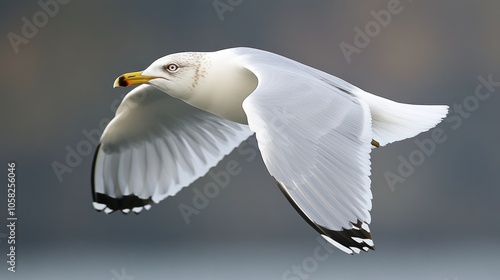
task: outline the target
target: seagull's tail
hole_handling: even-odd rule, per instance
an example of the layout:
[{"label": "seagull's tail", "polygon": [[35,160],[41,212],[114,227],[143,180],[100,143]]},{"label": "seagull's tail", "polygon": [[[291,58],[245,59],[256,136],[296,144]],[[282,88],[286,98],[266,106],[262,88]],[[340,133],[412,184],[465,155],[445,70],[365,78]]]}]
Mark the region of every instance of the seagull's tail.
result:
[{"label": "seagull's tail", "polygon": [[358,98],[367,103],[371,111],[372,121],[373,139],[383,146],[390,143],[408,138],[413,137],[434,127],[442,121],[446,116],[448,112],[448,106],[442,105],[415,105],[399,103],[360,90],[355,93]]}]

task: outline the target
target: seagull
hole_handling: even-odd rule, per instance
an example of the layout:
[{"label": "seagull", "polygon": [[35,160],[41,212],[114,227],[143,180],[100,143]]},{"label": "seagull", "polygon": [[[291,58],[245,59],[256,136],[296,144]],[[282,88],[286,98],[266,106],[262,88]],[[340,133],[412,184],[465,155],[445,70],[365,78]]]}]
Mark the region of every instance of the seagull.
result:
[{"label": "seagull", "polygon": [[403,104],[371,94],[337,77],[271,52],[245,47],[239,47],[210,52],[185,52],[168,55],[158,59],[143,71],[124,74],[115,79],[114,87],[138,86],[127,94],[118,108],[114,117],[104,130],[94,157],[92,176],[93,207],[108,214],[115,211],[139,213],[166,198],[174,195],[197,179],[203,176],[225,156],[254,133],[265,166],[286,198],[301,216],[327,241],[344,252],[352,254],[375,249],[369,226],[371,221],[372,195],[370,188],[370,152],[374,148],[415,136],[436,126],[448,114],[448,106]]}]

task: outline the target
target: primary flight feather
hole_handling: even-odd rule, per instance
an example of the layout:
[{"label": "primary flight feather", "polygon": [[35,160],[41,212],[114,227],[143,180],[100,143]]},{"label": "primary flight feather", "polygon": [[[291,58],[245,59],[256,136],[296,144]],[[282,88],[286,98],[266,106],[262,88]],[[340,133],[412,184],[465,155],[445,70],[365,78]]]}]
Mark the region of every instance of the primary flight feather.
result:
[{"label": "primary flight feather", "polygon": [[125,74],[116,79],[114,86],[141,85],[128,93],[117,110],[115,117],[105,129],[95,155],[92,177],[94,208],[108,213],[118,210],[137,213],[176,193],[206,173],[243,141],[254,133],[265,165],[288,200],[307,222],[334,246],[349,254],[375,249],[369,227],[372,195],[370,189],[370,153],[372,148],[415,136],[437,125],[447,114],[448,106],[401,104],[366,92],[337,77],[276,54],[251,48],[233,48],[212,52],[190,52],[173,54],[158,59],[143,71]]}]

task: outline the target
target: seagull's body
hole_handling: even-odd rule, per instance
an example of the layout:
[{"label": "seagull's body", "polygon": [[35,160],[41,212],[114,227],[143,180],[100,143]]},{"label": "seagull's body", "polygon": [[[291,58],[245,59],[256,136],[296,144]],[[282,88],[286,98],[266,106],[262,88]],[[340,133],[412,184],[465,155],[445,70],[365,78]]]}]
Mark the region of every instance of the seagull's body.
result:
[{"label": "seagull's body", "polygon": [[288,200],[309,224],[334,246],[349,254],[375,249],[369,229],[372,194],[370,190],[370,152],[372,148],[412,137],[437,125],[447,115],[447,106],[410,105],[399,103],[370,94],[334,76],[273,53],[249,48],[233,48],[214,52],[192,52],[173,54],[160,58],[143,71],[123,75],[115,81],[115,86],[141,85],[127,94],[113,119],[104,131],[94,159],[93,178],[94,208],[107,213],[117,210],[138,212],[176,193],[203,175],[243,141],[254,133],[266,167]]}]

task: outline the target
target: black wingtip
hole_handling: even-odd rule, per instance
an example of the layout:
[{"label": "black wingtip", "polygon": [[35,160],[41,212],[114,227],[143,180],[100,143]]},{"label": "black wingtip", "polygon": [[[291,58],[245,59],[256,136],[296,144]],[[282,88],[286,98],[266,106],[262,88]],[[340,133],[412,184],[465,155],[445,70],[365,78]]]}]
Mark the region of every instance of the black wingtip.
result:
[{"label": "black wingtip", "polygon": [[[317,224],[306,216],[304,212],[299,207],[287,191],[284,185],[275,179],[278,186],[289,202],[304,220],[322,236],[331,239],[330,243],[345,252],[351,255],[355,254],[355,250],[363,251],[367,251],[368,249],[375,250],[370,232],[363,227],[363,222],[358,220],[356,224],[352,223],[353,228],[339,231],[334,231]],[[366,242],[372,243],[370,245]],[[343,246],[346,250],[342,249]]]},{"label": "black wingtip", "polygon": [[122,213],[127,214],[131,212],[138,214],[144,209],[148,210],[152,206],[153,202],[151,198],[144,199],[137,197],[139,196],[131,195],[124,196],[117,198],[112,197],[106,194],[96,192],[95,185],[95,169],[98,156],[100,151],[101,145],[100,143],[96,148],[96,153],[95,151],[92,167],[91,183],[92,199],[94,203],[94,209],[99,212],[104,212],[108,214],[121,210]]},{"label": "black wingtip", "polygon": [[[129,195],[118,198],[114,198],[105,194],[99,193],[94,193],[94,205],[99,205],[99,207],[94,207],[98,212],[104,211],[107,213],[112,213],[116,211],[121,210],[122,213],[127,214],[131,212],[138,214],[143,209],[148,209],[154,203],[150,198],[144,199],[138,197],[134,195]],[[134,209],[139,209],[139,211],[135,211]]]},{"label": "black wingtip", "polygon": [[96,152],[95,150],[92,166],[91,183],[91,193],[93,201],[97,201],[96,200],[95,194],[96,196],[95,187],[95,170],[98,154],[100,150],[101,144],[99,143],[96,148]]}]

